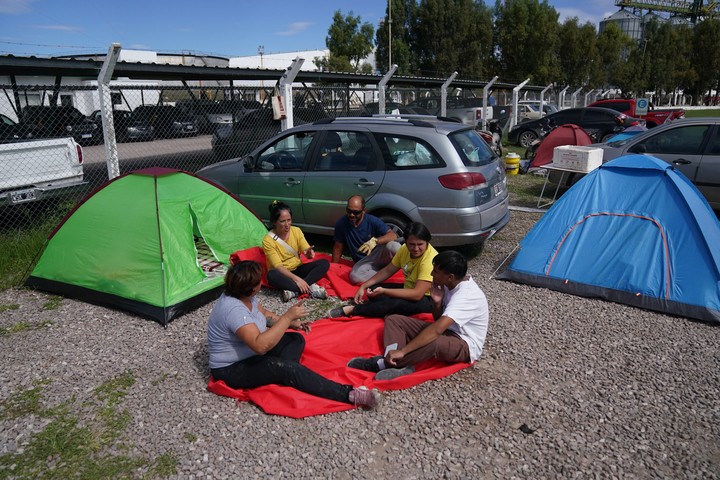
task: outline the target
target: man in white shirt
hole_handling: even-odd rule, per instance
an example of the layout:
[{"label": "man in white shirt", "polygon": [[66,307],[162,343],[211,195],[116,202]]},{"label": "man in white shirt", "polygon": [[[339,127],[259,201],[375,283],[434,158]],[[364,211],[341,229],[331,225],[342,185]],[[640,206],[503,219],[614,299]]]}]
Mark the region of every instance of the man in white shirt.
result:
[{"label": "man in white shirt", "polygon": [[415,371],[415,365],[432,358],[451,363],[474,362],[479,358],[484,344],[488,327],[489,311],[487,300],[484,293],[471,277],[467,277],[467,261],[460,253],[453,251],[445,251],[438,254],[433,260],[433,284],[430,291],[433,304],[433,314],[434,322],[428,322],[401,315],[389,315],[385,317],[384,343],[385,347],[385,356],[375,356],[370,358],[358,357],[351,359],[347,366],[377,373],[375,378],[379,380],[389,380]]}]

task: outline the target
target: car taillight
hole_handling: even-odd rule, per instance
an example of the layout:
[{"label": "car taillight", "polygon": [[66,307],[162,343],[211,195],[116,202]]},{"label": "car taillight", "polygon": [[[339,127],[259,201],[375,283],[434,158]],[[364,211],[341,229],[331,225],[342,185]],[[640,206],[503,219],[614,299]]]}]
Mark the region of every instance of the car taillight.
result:
[{"label": "car taillight", "polygon": [[476,112],[476,120],[481,120],[482,118],[482,111],[481,109],[477,109]]},{"label": "car taillight", "polygon": [[457,173],[440,176],[438,179],[443,187],[455,190],[462,190],[485,185],[486,183],[486,178],[480,173],[467,172],[465,173]]},{"label": "car taillight", "polygon": [[83,163],[83,153],[82,148],[80,145],[76,145],[76,147],[78,158],[78,163],[81,164]]}]

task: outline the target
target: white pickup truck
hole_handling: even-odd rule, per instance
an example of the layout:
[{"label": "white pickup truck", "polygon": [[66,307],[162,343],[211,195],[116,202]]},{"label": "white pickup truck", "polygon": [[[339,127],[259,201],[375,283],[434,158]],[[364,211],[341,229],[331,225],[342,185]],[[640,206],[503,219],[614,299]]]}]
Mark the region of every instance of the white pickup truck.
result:
[{"label": "white pickup truck", "polygon": [[12,143],[0,144],[0,206],[12,205],[57,197],[73,189],[84,188],[87,183],[83,177],[83,151],[73,138],[54,138]]}]

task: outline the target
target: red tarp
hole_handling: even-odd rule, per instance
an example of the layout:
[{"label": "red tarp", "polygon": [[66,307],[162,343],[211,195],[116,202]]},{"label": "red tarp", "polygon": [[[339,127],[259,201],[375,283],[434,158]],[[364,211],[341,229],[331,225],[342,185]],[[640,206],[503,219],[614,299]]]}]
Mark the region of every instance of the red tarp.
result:
[{"label": "red tarp", "polygon": [[[467,363],[455,364],[448,364],[434,360],[418,365],[415,373],[385,381],[374,381],[374,373],[346,367],[347,362],[352,358],[358,356],[368,357],[381,354],[384,349],[382,340],[384,323],[382,319],[323,319],[313,323],[311,332],[305,335],[306,345],[301,363],[325,377],[340,383],[389,390],[405,389],[418,384],[447,376],[471,365]],[[352,409],[355,406],[309,395],[292,388],[275,385],[269,385],[248,390],[237,390],[229,388],[221,381],[215,381],[211,378],[208,384],[208,390],[217,394],[255,403],[266,413],[298,418]],[[428,313],[418,317],[427,320],[433,318]]]},{"label": "red tarp", "polygon": [[[319,286],[325,288],[328,295],[344,299],[353,298],[358,288],[358,285],[354,285],[349,281],[349,276],[353,263],[345,259],[341,259],[340,263],[331,263],[326,277],[317,282]],[[259,263],[266,269],[266,259],[263,251],[261,247],[253,247],[248,249],[237,251],[231,255],[230,260],[233,265],[242,260],[251,260]],[[404,284],[404,279],[403,274],[400,270],[384,283],[395,283]],[[314,259],[308,260],[303,255],[302,259],[304,263],[314,260],[321,259],[326,259],[331,262],[332,256],[322,253],[316,253]],[[268,285],[264,273],[262,281],[262,286],[269,288],[273,288]]]}]

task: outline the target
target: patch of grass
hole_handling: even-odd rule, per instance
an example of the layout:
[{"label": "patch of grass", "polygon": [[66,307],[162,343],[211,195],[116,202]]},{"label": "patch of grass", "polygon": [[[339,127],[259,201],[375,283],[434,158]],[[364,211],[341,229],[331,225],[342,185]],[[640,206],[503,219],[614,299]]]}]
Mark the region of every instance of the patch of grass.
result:
[{"label": "patch of grass", "polygon": [[[119,410],[118,406],[136,380],[130,371],[105,382],[95,389],[95,397],[92,401],[84,403],[80,411],[90,411],[90,417],[81,421],[79,416],[71,412],[75,398],[58,407],[42,410],[40,403],[43,390],[50,383],[48,379],[37,382],[33,388],[20,392],[0,404],[4,418],[20,418],[24,416],[33,415],[52,418],[51,422],[40,432],[33,435],[27,445],[18,451],[0,455],[0,478],[39,479],[74,478],[86,479],[111,478],[129,478],[138,477],[138,470],[146,469],[147,473],[144,478],[166,477],[177,473],[177,459],[169,454],[162,454],[154,460],[140,457],[132,457],[114,452],[130,450],[130,446],[125,444],[121,437],[132,416],[127,410]],[[97,415],[96,419],[92,414],[93,410]]]},{"label": "patch of grass", "polygon": [[50,380],[46,379],[33,382],[35,387],[20,391],[4,400],[0,405],[0,409],[4,418],[17,418],[33,414],[41,417],[43,412],[41,408],[40,401],[41,395],[45,387],[50,384]]},{"label": "patch of grass", "polygon": [[20,308],[20,305],[18,304],[10,304],[6,305],[0,305],[0,313],[10,310],[16,310]]},{"label": "patch of grass", "polygon": [[[692,109],[686,110],[685,117],[716,117],[720,116],[720,108],[709,108],[707,109]],[[666,107],[658,107],[661,108],[666,108]],[[667,107],[668,109],[672,107]]]},{"label": "patch of grass", "polygon": [[45,303],[43,304],[42,308],[45,310],[54,310],[58,308],[64,298],[60,296],[51,296],[49,300]]},{"label": "patch of grass", "polygon": [[195,443],[198,439],[198,438],[195,434],[188,432],[186,433],[185,434],[185,439],[190,443]]},{"label": "patch of grass", "polygon": [[48,321],[41,324],[35,324],[23,321],[22,321],[7,327],[0,327],[0,337],[1,337],[24,331],[35,330],[52,325],[54,323]]}]

